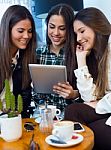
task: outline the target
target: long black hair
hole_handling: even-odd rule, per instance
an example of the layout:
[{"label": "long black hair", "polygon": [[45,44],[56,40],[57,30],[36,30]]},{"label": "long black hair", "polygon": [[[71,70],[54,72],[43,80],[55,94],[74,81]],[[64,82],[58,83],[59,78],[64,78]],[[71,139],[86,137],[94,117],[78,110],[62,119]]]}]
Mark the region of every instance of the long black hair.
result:
[{"label": "long black hair", "polygon": [[49,37],[48,36],[48,24],[51,17],[51,16],[55,15],[59,15],[63,17],[65,23],[66,33],[66,40],[64,46],[65,55],[66,61],[65,59],[65,64],[67,67],[67,74],[68,80],[73,87],[75,88],[76,84],[75,83],[75,78],[73,70],[75,69],[76,64],[76,60],[74,48],[75,43],[73,27],[74,11],[72,7],[66,4],[62,3],[57,5],[56,5],[51,8],[45,21],[46,21],[46,27],[47,25],[46,34],[46,42],[48,46],[51,44],[51,41]]},{"label": "long black hair", "polygon": [[12,73],[11,70],[11,62],[12,58],[11,53],[11,31],[15,24],[22,20],[29,19],[31,23],[32,27],[32,37],[27,46],[26,50],[24,50],[24,54],[22,64],[22,86],[23,88],[27,86],[29,84],[30,80],[28,66],[29,63],[34,63],[36,59],[35,60],[36,39],[36,34],[34,21],[32,16],[28,9],[26,7],[18,5],[12,5],[6,10],[1,20],[0,29],[0,92],[3,88],[4,82],[5,79],[10,77]]}]

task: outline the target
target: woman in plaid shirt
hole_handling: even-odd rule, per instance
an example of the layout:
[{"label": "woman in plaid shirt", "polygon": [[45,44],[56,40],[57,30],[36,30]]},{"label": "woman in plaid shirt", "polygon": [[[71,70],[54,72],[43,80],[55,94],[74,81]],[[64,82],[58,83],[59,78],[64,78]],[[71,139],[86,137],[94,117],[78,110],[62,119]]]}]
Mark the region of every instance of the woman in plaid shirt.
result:
[{"label": "woman in plaid shirt", "polygon": [[[59,109],[63,110],[65,106],[72,103],[72,99],[73,100],[79,96],[78,91],[76,87],[75,78],[73,71],[76,67],[74,49],[74,41],[73,22],[74,14],[73,10],[69,5],[65,4],[59,4],[55,6],[50,10],[46,19],[47,30],[46,31],[46,42],[47,44],[37,49],[37,63],[41,64],[54,65],[66,65],[67,69],[68,82],[64,83],[65,84],[59,83],[57,84],[59,85],[54,85],[53,88],[55,94],[48,95],[48,103],[51,104],[56,105]],[[39,103],[40,103],[43,97],[43,95],[40,94],[36,95],[37,101],[39,98]]]}]

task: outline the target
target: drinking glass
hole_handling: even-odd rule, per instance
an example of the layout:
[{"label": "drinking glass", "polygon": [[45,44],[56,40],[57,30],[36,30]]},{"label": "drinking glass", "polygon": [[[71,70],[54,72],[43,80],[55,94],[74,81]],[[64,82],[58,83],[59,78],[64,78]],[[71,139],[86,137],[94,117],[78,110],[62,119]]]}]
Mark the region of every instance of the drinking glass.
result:
[{"label": "drinking glass", "polygon": [[40,130],[42,133],[51,134],[53,126],[53,121],[52,110],[48,108],[44,108],[46,109],[42,109],[41,112],[41,121],[39,125],[40,129]]}]

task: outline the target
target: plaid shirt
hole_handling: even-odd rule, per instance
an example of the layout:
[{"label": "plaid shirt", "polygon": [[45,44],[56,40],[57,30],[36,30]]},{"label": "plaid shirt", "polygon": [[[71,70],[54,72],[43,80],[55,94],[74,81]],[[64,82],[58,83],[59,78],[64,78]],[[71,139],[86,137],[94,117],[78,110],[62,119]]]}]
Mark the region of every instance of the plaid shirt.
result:
[{"label": "plaid shirt", "polygon": [[54,53],[52,51],[51,53],[47,46],[43,46],[43,47],[37,49],[37,63],[41,64],[52,65],[64,65],[65,59],[64,53],[64,49],[63,48],[59,50],[61,51],[59,52],[58,56]]},{"label": "plaid shirt", "polygon": [[[51,53],[47,46],[43,46],[43,47],[37,49],[37,63],[40,64],[55,65],[64,65],[65,61],[64,49],[62,48],[61,48],[59,53],[58,56],[54,53],[52,51]],[[60,95],[54,94],[50,94],[46,95],[45,96],[47,96],[48,102],[48,104],[52,105],[56,105],[57,107],[58,108],[62,110],[64,110],[64,109],[68,104],[67,105],[67,100],[62,97],[58,96]],[[35,94],[36,103],[37,101],[39,104],[45,101],[42,99],[44,98],[44,95],[45,94]]]}]

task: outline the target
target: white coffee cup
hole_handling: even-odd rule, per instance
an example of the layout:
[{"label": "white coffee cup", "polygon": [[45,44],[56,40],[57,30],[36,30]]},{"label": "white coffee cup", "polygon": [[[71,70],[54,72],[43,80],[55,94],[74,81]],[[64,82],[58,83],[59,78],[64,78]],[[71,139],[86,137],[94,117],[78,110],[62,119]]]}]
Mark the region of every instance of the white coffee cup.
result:
[{"label": "white coffee cup", "polygon": [[2,117],[0,119],[1,132],[0,137],[4,139],[5,141],[10,142],[18,140],[22,135],[22,124],[21,115],[18,115],[20,116],[10,118]]},{"label": "white coffee cup", "polygon": [[71,121],[60,121],[56,123],[54,123],[52,133],[53,135],[58,137],[63,140],[66,141],[70,140],[72,137],[74,127],[74,123]]},{"label": "white coffee cup", "polygon": [[[56,115],[60,115],[61,113],[60,109],[57,109],[56,106],[52,105],[47,105],[47,108],[50,108],[52,112],[52,115],[53,119]],[[39,108],[41,114],[41,110],[45,108],[45,106],[40,106]]]},{"label": "white coffee cup", "polygon": [[52,110],[52,117],[54,118],[56,116],[61,114],[61,113],[60,109],[57,109],[56,106],[52,105],[50,105],[46,106]]}]

